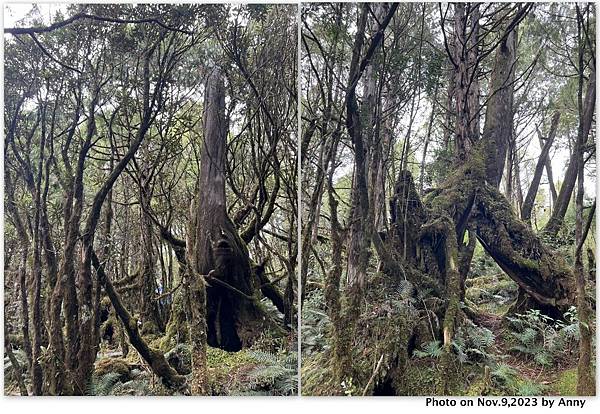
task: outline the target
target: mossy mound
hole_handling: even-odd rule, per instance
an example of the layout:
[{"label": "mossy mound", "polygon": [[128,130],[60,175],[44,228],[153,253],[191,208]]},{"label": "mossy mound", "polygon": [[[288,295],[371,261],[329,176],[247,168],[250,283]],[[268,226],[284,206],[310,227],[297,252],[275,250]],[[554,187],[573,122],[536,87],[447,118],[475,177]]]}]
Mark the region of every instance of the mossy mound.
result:
[{"label": "mossy mound", "polygon": [[470,384],[465,395],[474,396],[482,395],[491,396],[536,396],[545,395],[548,391],[546,386],[527,377],[513,367],[503,363],[499,363],[490,368],[490,373],[487,378],[483,369],[478,373],[476,378]]},{"label": "mossy mound", "polygon": [[501,314],[502,310],[506,310],[516,299],[518,294],[518,285],[507,276],[501,273],[490,275],[482,276],[466,280],[466,287],[465,298],[469,301],[473,303],[479,308],[497,315]]},{"label": "mossy mound", "polygon": [[577,394],[576,390],[577,386],[577,368],[572,368],[574,369],[569,369],[562,372],[555,383],[552,388],[552,395],[569,396],[576,396]]},{"label": "mossy mound", "polygon": [[413,297],[414,288],[409,282],[403,281],[396,283],[381,275],[376,275],[373,279],[366,297],[366,308],[362,313],[358,321],[353,347],[353,359],[354,375],[352,379],[352,385],[356,387],[360,394],[371,395],[380,387],[391,381],[393,388],[398,386],[397,378],[402,377],[408,361],[411,343],[414,342],[420,313],[415,306],[416,301]]},{"label": "mossy mound", "polygon": [[[412,358],[407,363],[403,370],[394,380],[393,384],[396,391],[396,395],[414,396],[433,395],[437,395],[439,391],[441,378],[439,372],[439,360],[436,358]],[[449,391],[449,395],[464,395],[469,386],[469,380],[473,378],[473,370],[477,368],[467,365],[457,364],[452,366],[451,381],[447,384]]]},{"label": "mossy mound", "polygon": [[314,353],[309,356],[303,356],[301,373],[302,379],[302,391],[303,395],[316,396],[328,396],[340,394],[340,386],[335,381],[333,374],[332,358],[330,349],[319,353]]},{"label": "mossy mound", "polygon": [[247,350],[243,350],[238,352],[229,352],[216,348],[208,347],[207,352],[208,377],[210,381],[208,388],[210,395],[230,395],[243,386],[244,380],[248,372],[252,370],[257,364],[256,360],[251,356]]},{"label": "mossy mound", "polygon": [[303,359],[303,391],[308,395],[372,395],[386,384],[395,387],[398,379],[402,377],[409,355],[409,348],[413,347],[420,323],[424,321],[420,312],[415,305],[414,288],[412,284],[404,280],[395,282],[380,272],[370,277],[355,330],[349,339],[351,344],[352,375],[337,383],[333,374],[335,370],[331,349],[315,354]]},{"label": "mossy mound", "polygon": [[134,367],[126,359],[118,358],[104,358],[96,362],[94,370],[94,374],[100,377],[110,373],[116,373],[125,378],[129,377],[130,372]]}]

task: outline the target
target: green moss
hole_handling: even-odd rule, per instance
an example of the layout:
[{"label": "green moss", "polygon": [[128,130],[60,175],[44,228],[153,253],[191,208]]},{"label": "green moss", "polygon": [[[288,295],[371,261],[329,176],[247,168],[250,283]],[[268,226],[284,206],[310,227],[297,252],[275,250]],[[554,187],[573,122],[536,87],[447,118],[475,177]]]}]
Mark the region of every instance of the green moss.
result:
[{"label": "green moss", "polygon": [[159,332],[158,328],[154,322],[155,321],[147,320],[142,325],[140,331],[141,335],[150,335],[155,334]]},{"label": "green moss", "polygon": [[207,361],[209,369],[230,369],[246,364],[255,362],[254,358],[249,355],[246,351],[234,352],[229,352],[216,348],[208,347],[207,352]]},{"label": "green moss", "polygon": [[333,374],[332,358],[329,350],[321,353],[314,353],[308,356],[303,356],[301,373],[302,379],[302,391],[304,395],[315,396],[326,396],[337,395],[341,393],[341,388],[335,382]]},{"label": "green moss", "polygon": [[167,352],[178,344],[188,342],[189,340],[189,327],[186,319],[185,306],[185,299],[183,293],[179,290],[175,295],[171,310],[171,314],[167,325],[165,334],[156,345],[162,352]]},{"label": "green moss", "polygon": [[567,370],[563,371],[554,385],[552,395],[568,396],[573,396],[577,395],[576,389],[577,385],[577,368]]},{"label": "green moss", "polygon": [[[397,395],[406,396],[417,396],[440,395],[440,389],[442,386],[439,370],[439,360],[434,358],[423,358],[419,359],[410,359],[402,371],[397,372],[397,376],[394,381],[395,390]],[[470,384],[465,379],[472,376],[471,370],[478,369],[473,366],[458,364],[452,364],[450,370],[450,378],[445,385],[448,391],[446,395],[463,396],[468,394]]]},{"label": "green moss", "polygon": [[209,394],[214,395],[229,395],[234,388],[239,388],[240,384],[244,382],[245,375],[257,365],[257,361],[250,355],[248,350],[244,350],[237,352],[228,352],[217,348],[207,347],[207,356],[208,374],[209,382],[207,386]]},{"label": "green moss", "polygon": [[435,395],[436,391],[439,387],[439,375],[435,366],[438,361],[431,362],[428,360],[413,360],[407,365],[403,374],[403,378],[399,378],[396,382],[397,391],[398,395],[416,396],[431,395]]},{"label": "green moss", "polygon": [[531,271],[535,272],[539,272],[540,270],[539,265],[537,261],[525,258],[522,258],[519,263],[521,266]]},{"label": "green moss", "polygon": [[98,361],[95,365],[94,374],[100,377],[109,373],[116,373],[124,377],[128,376],[130,372],[130,366],[129,361],[119,358],[106,358]]}]

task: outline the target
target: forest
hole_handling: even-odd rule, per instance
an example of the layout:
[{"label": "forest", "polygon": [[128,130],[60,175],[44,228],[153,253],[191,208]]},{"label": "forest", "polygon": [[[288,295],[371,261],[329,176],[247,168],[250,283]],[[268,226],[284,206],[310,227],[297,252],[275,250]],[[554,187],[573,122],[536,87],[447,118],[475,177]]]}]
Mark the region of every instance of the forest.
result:
[{"label": "forest", "polygon": [[292,395],[297,393],[297,258],[298,254],[297,119],[297,5],[99,4],[34,5],[4,30],[4,395]]},{"label": "forest", "polygon": [[301,82],[301,247],[300,275],[302,395],[473,395],[594,395],[596,334],[595,223],[595,5],[591,3],[302,3],[301,8],[300,78]]},{"label": "forest", "polygon": [[592,396],[596,388],[596,138],[595,3],[302,3],[292,4],[12,4],[4,9],[4,173],[3,177],[4,395],[23,396]]}]

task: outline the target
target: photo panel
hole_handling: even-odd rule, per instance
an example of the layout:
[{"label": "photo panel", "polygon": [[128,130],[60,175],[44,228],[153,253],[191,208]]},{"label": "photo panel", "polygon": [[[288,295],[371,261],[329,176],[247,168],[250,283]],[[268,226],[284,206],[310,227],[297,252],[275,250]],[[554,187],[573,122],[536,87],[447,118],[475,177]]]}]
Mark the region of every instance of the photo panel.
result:
[{"label": "photo panel", "polygon": [[4,321],[5,395],[264,395],[297,396],[297,186],[297,4],[116,4],[18,3],[4,6]]},{"label": "photo panel", "polygon": [[595,3],[303,3],[301,7],[301,93],[302,231],[301,290],[302,396],[587,396],[595,394],[596,277],[595,245],[595,20]]}]

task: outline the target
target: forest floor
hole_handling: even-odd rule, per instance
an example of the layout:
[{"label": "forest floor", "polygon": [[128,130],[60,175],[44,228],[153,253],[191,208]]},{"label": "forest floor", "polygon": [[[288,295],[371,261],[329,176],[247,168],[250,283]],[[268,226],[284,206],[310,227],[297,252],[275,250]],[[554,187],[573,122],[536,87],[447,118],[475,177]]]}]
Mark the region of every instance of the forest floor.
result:
[{"label": "forest floor", "polygon": [[[232,396],[237,395],[294,395],[297,390],[297,355],[294,334],[282,337],[266,330],[252,346],[237,352],[228,352],[217,348],[207,347],[208,377],[206,386],[208,395]],[[159,378],[154,375],[150,368],[133,347],[128,345],[126,340],[120,340],[121,331],[118,327],[111,339],[103,338],[97,355],[93,373],[86,394],[99,396],[116,395],[142,396],[181,395],[164,387]],[[177,372],[191,380],[192,366],[190,344],[165,341],[166,335],[159,333],[145,335],[144,338],[150,346],[163,352],[166,359]],[[5,357],[4,365],[5,395],[20,395],[10,360]],[[25,353],[19,349],[15,349],[14,353],[24,373],[23,378],[27,387],[31,390],[31,380],[26,368],[27,364]],[[182,395],[187,395],[188,391],[182,390]],[[123,349],[129,350],[124,356]]]},{"label": "forest floor", "polygon": [[[455,334],[454,351],[456,358],[456,380],[451,384],[450,395],[531,396],[576,396],[578,341],[579,328],[574,307],[564,314],[564,320],[549,319],[536,310],[529,310],[523,314],[511,314],[510,310],[518,295],[518,286],[481,249],[474,259],[466,282],[465,315],[469,315]],[[349,389],[340,390],[331,376],[329,335],[330,323],[326,315],[322,290],[314,289],[308,293],[303,310],[303,389],[306,395],[355,395],[361,391],[362,380],[372,373],[370,366],[357,371],[357,385],[351,384]],[[386,387],[390,377],[384,377],[373,391],[373,395],[434,395],[438,390],[441,344],[439,340],[419,343],[402,371],[399,387]],[[374,284],[367,303],[385,303],[385,306],[375,306],[370,310],[388,309],[391,303],[399,303],[396,290],[385,290]],[[370,315],[365,310],[365,326],[374,326],[378,323],[391,329],[395,326],[387,313]],[[363,340],[357,340],[355,348],[373,346],[362,333]],[[387,343],[383,337],[376,335],[378,344]]]},{"label": "forest floor", "polygon": [[[516,389],[539,395],[558,395],[565,396],[576,395],[577,363],[576,346],[565,346],[561,349],[558,344],[554,345],[553,341],[558,343],[566,328],[553,328],[551,320],[547,331],[542,320],[536,320],[534,316],[511,315],[509,311],[511,305],[516,299],[518,289],[516,284],[511,280],[487,257],[480,257],[478,266],[467,281],[467,298],[478,314],[477,324],[493,332],[494,342],[488,351],[501,364],[510,369],[520,385]],[[535,329],[538,333],[537,343],[532,339],[530,344],[526,342],[527,334]],[[519,322],[528,321],[522,332],[515,332],[515,320]],[[545,357],[536,360],[535,352]],[[565,345],[573,344],[566,341]]]},{"label": "forest floor", "polygon": [[482,326],[490,330],[494,333],[495,339],[493,350],[494,354],[507,356],[502,361],[514,370],[518,376],[531,383],[540,385],[544,395],[559,395],[564,396],[575,395],[577,360],[571,356],[555,361],[554,365],[547,367],[541,366],[531,359],[515,352],[511,349],[513,345],[507,337],[508,334],[504,322],[503,316],[489,313],[482,313],[479,320]]}]

